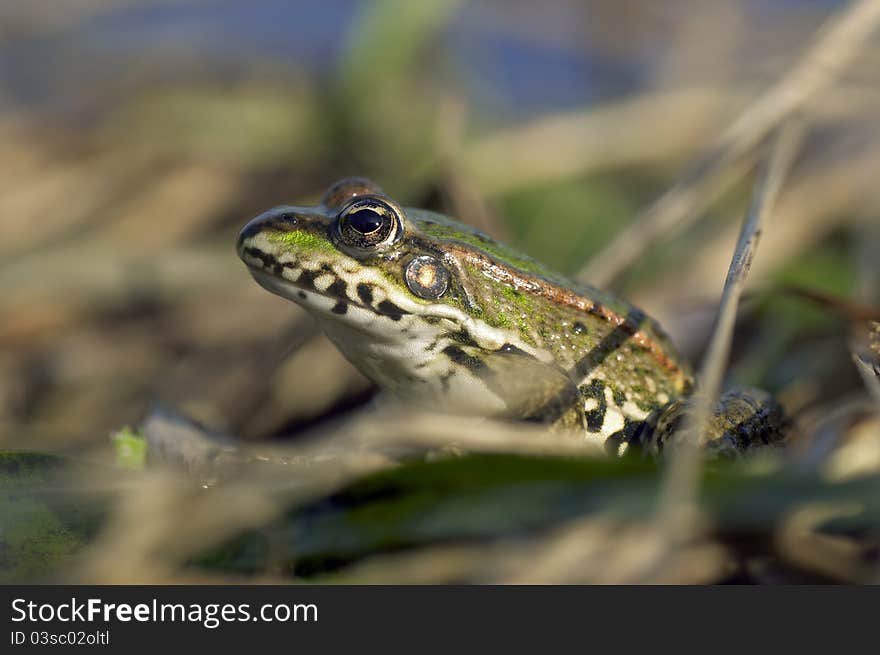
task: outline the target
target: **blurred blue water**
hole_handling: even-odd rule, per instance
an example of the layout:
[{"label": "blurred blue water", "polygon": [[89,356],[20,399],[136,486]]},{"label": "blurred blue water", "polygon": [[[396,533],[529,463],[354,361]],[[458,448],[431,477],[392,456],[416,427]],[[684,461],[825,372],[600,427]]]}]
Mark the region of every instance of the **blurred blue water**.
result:
[{"label": "blurred blue water", "polygon": [[266,57],[313,69],[320,69],[332,61],[357,12],[358,0],[335,0],[324,2],[301,0],[254,0],[248,3],[237,0],[215,0],[211,2],[133,7],[98,17],[85,27],[84,37],[102,49],[127,52],[153,49],[159,44],[164,47],[185,49],[210,59],[236,61],[256,57]]},{"label": "blurred blue water", "polygon": [[[56,34],[8,40],[0,45],[0,79],[7,101],[38,106],[62,106],[69,94],[116,79],[121,83],[146,61],[167,75],[205,71],[246,74],[256,60],[294,67],[324,79],[330,74],[363,3],[358,0],[332,0],[321,2],[302,0],[205,0],[192,2],[120,5],[95,15]],[[482,4],[473,2],[465,5],[444,34],[445,56],[456,66],[462,91],[475,104],[519,118],[544,111],[582,106],[609,96],[618,95],[643,85],[668,44],[661,33],[629,52],[591,49],[588,35],[563,30],[564,39],[530,39],[517,30],[496,29],[492,12],[503,11],[503,3]],[[760,19],[785,21],[787,14],[814,12],[819,18],[845,3],[841,0],[748,0],[745,5]],[[557,5],[536,3],[530,8],[517,2],[518,19],[555,29],[590,12],[589,4],[576,10],[566,2]]]}]

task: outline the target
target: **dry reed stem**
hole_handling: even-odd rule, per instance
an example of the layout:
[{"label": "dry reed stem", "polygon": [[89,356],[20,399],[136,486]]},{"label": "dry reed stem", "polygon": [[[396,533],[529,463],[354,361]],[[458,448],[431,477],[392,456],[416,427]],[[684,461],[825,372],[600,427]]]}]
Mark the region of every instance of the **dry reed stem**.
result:
[{"label": "dry reed stem", "polygon": [[[857,154],[850,152],[812,172],[800,168],[777,202],[773,223],[762,237],[762,247],[773,256],[760,258],[754,264],[750,275],[753,279],[765,277],[783,263],[815,246],[830,232],[851,220],[853,211],[859,212],[859,202],[875,184],[876,170],[880,163],[880,151],[870,143]],[[717,287],[713,281],[725,275],[730,244],[735,241],[738,225],[733,224],[718,230],[716,234],[665,275],[640,287],[630,298],[657,319],[673,334],[678,334],[681,321],[681,289],[686,287],[691,298],[708,302],[717,297]]]},{"label": "dry reed stem", "polygon": [[783,179],[796,151],[801,135],[801,125],[785,124],[763,166],[728,272],[711,340],[698,377],[701,387],[683,427],[679,439],[673,443],[662,486],[658,509],[658,520],[667,545],[677,543],[689,533],[696,510],[696,495],[700,476],[702,432],[710,417],[719,396],[730,349],[739,300],[755,253],[765,215],[771,211]]},{"label": "dry reed stem", "polygon": [[698,212],[728,187],[733,179],[719,181],[718,177],[732,164],[748,157],[776,127],[826,89],[859,52],[880,23],[880,0],[860,0],[823,26],[798,64],[779,82],[748,107],[721,137],[713,148],[690,168],[681,180],[644,211],[605,248],[579,272],[578,278],[598,286],[607,286],[639,259],[658,238],[698,217]]}]

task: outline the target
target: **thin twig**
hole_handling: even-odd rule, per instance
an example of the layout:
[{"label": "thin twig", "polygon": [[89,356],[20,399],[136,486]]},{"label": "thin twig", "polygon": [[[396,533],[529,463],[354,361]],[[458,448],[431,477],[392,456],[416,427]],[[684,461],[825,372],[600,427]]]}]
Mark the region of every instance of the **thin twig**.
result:
[{"label": "thin twig", "polygon": [[686,531],[688,523],[693,515],[701,461],[702,432],[718,399],[729,354],[738,305],[758,242],[764,217],[772,208],[783,179],[796,151],[802,131],[801,124],[786,123],[781,131],[761,171],[750,208],[744,221],[724,286],[714,329],[699,375],[701,389],[685,422],[681,438],[674,443],[664,481],[658,511],[659,523],[676,542]]},{"label": "thin twig", "polygon": [[[805,159],[786,184],[786,192],[775,207],[772,229],[768,228],[762,236],[762,249],[772,253],[772,257],[757,258],[749,276],[764,279],[783,262],[792,260],[812,249],[834,230],[846,225],[860,212],[876,183],[876,172],[880,167],[880,144],[868,140],[855,149],[837,149],[832,144],[826,147],[819,158]],[[736,240],[740,225],[735,222],[721,226],[685,260],[680,260],[675,270],[639,285],[630,296],[630,300],[647,310],[673,334],[680,334],[685,317],[675,309],[681,304],[681,288],[686,284],[689,297],[696,299],[717,299],[719,290],[713,280],[723,279],[726,274],[730,244]],[[811,133],[821,133],[821,129],[810,119]]]},{"label": "thin twig", "polygon": [[[641,257],[658,238],[698,217],[700,211],[739,177],[735,174],[724,176],[731,164],[743,163],[775,128],[828,87],[842,70],[849,64],[880,23],[880,0],[859,0],[841,15],[824,25],[811,47],[789,74],[751,105],[727,130],[712,149],[691,168],[680,182],[672,187],[628,226],[597,256],[580,271],[578,278],[598,286],[606,286]],[[740,166],[740,175],[748,168]]]}]

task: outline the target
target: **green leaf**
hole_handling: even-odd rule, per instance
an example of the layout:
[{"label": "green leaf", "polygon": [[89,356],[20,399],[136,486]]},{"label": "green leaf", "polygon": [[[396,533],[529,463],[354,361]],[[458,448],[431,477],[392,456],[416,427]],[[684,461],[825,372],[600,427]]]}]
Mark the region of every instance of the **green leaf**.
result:
[{"label": "green leaf", "polygon": [[125,426],[111,435],[115,452],[117,465],[124,468],[137,469],[143,469],[145,464],[147,451],[147,444],[143,436],[129,427]]}]

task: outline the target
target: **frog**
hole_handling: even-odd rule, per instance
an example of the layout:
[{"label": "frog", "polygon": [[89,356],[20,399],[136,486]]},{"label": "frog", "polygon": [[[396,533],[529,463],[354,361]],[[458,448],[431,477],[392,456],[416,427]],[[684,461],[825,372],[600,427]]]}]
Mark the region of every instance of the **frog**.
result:
[{"label": "frog", "polygon": [[[574,281],[475,228],[435,211],[402,206],[368,178],[352,177],[333,183],[316,206],[279,205],[248,221],[237,238],[237,253],[259,286],[306,309],[347,360],[384,392],[433,410],[540,423],[617,457],[633,450],[661,455],[677,433],[697,391],[693,372],[657,321],[618,295]],[[788,418],[772,395],[756,389],[732,389],[721,394],[701,441],[711,453],[734,456],[784,443]]]}]

